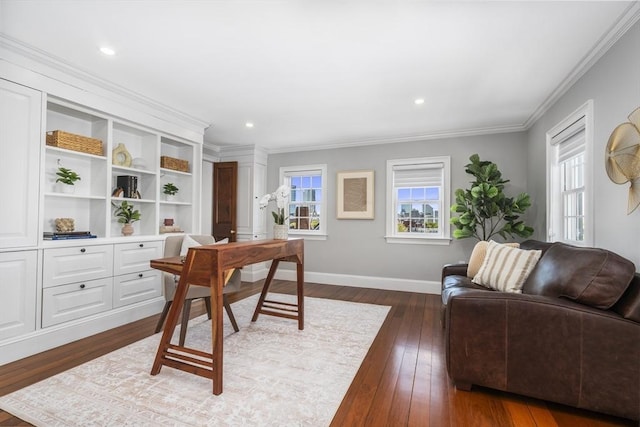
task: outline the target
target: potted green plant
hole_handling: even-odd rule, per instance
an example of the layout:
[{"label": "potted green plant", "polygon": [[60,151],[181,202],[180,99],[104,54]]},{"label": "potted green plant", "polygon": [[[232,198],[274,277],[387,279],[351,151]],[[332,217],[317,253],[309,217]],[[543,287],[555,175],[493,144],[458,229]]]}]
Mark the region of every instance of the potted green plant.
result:
[{"label": "potted green plant", "polygon": [[115,208],[114,214],[118,219],[117,221],[123,225],[122,234],[126,236],[133,234],[134,230],[132,224],[137,221],[141,219],[141,215],[140,210],[134,209],[134,205],[129,203],[126,201],[122,201],[120,205]]},{"label": "potted green plant", "polygon": [[177,188],[173,183],[168,183],[163,186],[163,192],[165,195],[167,200],[170,200],[176,195],[179,190],[178,186]]},{"label": "potted green plant", "polygon": [[452,236],[458,239],[474,237],[480,240],[488,240],[497,234],[504,239],[515,235],[524,238],[531,236],[534,230],[519,218],[531,205],[530,196],[525,193],[521,193],[514,198],[508,197],[503,192],[505,185],[509,180],[502,179],[502,175],[495,163],[488,161],[481,161],[478,155],[474,154],[470,158],[471,163],[467,164],[465,171],[476,179],[471,182],[471,188],[464,190],[459,188],[455,192],[455,202],[451,207],[451,211],[459,216],[451,217],[451,224],[457,227]]},{"label": "potted green plant", "polygon": [[69,193],[73,192],[74,188],[75,182],[81,180],[81,177],[74,171],[70,169],[62,167],[59,167],[56,173],[57,178],[55,182],[61,184],[58,187],[61,192]]}]

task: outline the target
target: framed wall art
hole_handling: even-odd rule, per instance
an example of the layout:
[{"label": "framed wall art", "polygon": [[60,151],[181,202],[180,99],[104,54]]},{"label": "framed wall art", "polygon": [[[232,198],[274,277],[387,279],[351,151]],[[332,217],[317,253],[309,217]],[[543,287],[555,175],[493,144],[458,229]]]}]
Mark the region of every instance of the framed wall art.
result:
[{"label": "framed wall art", "polygon": [[337,219],[374,219],[374,170],[365,170],[363,171],[345,171],[337,173]]}]

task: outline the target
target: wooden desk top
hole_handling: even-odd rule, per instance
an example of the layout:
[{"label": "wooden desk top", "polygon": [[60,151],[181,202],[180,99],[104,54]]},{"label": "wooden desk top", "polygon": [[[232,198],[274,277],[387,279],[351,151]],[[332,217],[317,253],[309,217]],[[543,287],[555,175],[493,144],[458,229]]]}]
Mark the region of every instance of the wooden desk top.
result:
[{"label": "wooden desk top", "polygon": [[[190,248],[189,253],[193,252],[195,259],[189,273],[189,284],[209,287],[212,283],[211,278],[216,276],[218,270],[225,271],[256,263],[275,259],[303,263],[304,251],[304,239],[282,240],[274,240],[262,240],[198,246]],[[179,256],[150,260],[150,267],[173,274],[180,275],[184,265],[183,259]]]}]

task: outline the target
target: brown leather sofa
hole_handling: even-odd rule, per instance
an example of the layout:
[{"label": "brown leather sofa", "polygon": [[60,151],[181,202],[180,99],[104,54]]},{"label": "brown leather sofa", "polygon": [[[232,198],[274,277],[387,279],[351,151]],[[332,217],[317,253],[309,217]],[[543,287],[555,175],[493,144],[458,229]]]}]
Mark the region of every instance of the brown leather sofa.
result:
[{"label": "brown leather sofa", "polygon": [[469,390],[473,384],[636,420],[640,420],[640,276],[631,262],[609,251],[593,248],[581,248],[560,243],[547,243],[531,240],[521,243],[521,249],[541,249],[543,255],[524,284],[522,294],[496,292],[475,284],[466,275],[466,264],[446,265],[442,273],[442,295],[446,333],[446,354],[448,374],[458,389]]}]

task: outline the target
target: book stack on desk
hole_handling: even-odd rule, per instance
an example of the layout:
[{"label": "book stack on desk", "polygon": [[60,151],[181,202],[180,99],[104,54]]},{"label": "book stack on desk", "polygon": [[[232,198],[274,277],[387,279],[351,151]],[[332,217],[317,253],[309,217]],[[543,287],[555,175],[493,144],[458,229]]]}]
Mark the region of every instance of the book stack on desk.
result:
[{"label": "book stack on desk", "polygon": [[62,240],[77,239],[81,239],[96,238],[96,235],[92,235],[90,231],[73,231],[71,232],[44,232],[43,235],[44,240]]}]

